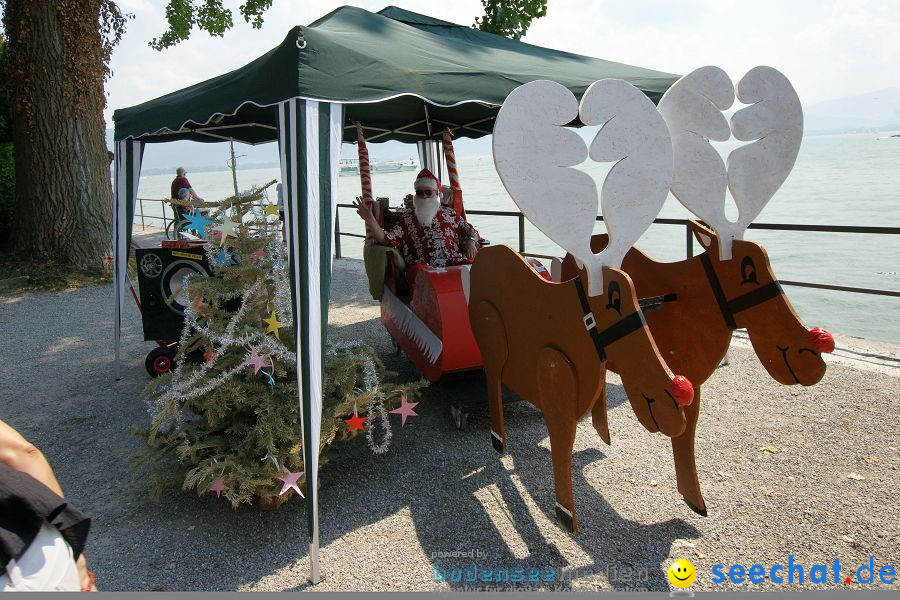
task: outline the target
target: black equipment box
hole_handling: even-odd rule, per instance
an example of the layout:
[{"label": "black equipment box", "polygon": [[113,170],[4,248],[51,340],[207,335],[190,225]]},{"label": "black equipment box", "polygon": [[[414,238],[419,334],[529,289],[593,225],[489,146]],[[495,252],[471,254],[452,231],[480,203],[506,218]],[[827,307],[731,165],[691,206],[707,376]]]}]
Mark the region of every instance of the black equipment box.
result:
[{"label": "black equipment box", "polygon": [[[185,242],[164,242],[164,247],[137,249],[135,253],[138,273],[139,292],[144,335],[144,340],[179,340],[184,323],[184,311],[188,300],[183,294],[184,281],[187,276],[193,274],[212,276],[212,270],[209,265],[202,245]],[[173,301],[166,302],[171,296]]]}]

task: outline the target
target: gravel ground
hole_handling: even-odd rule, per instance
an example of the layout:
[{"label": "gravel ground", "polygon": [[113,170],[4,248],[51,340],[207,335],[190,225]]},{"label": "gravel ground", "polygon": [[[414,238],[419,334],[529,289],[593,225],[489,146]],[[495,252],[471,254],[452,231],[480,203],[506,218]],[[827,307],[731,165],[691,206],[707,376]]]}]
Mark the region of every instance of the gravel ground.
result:
[{"label": "gravel ground", "polygon": [[[671,453],[665,439],[640,429],[616,379],[608,382],[613,446],[604,446],[586,418],[578,427],[573,482],[581,532],[573,536],[556,525],[549,444],[541,414],[521,401],[506,405],[508,452],[499,457],[490,445],[483,376],[458,376],[428,390],[407,428],[395,429],[394,444],[386,456],[372,456],[362,437],[332,452],[321,470],[320,510],[322,583],[314,590],[465,590],[465,582],[433,582],[434,564],[447,571],[469,567],[554,569],[559,590],[670,589],[664,572],[675,558],[689,558],[699,571],[693,590],[890,587],[834,584],[830,566],[838,557],[845,577],[873,556],[876,570],[885,563],[900,569],[898,399],[900,392],[898,348],[883,345],[844,350],[831,359],[825,379],[812,388],[783,387],[769,378],[743,340],[735,339],[729,361],[703,387],[704,404],[697,443],[698,468],[710,516],[700,518],[685,505],[675,489]],[[102,590],[307,590],[308,544],[304,503],[293,500],[272,514],[245,507],[235,510],[215,497],[172,492],[157,503],[148,499],[145,481],[129,473],[129,459],[142,445],[126,428],[145,424],[149,417],[137,394],[148,381],[142,362],[151,344],[142,340],[139,316],[130,301],[125,315],[123,380],[112,379],[112,291],[108,285],[58,293],[0,296],[0,415],[45,451],[70,499],[94,518],[87,554]],[[373,344],[402,378],[416,375],[404,357],[393,356],[389,338],[377,320],[378,306],[367,295],[359,261],[336,260],[330,328],[332,339],[363,339]],[[710,581],[713,565],[786,563],[789,554],[807,569],[805,584],[716,585]],[[467,432],[456,431],[449,418],[449,399],[475,405]],[[814,564],[829,564],[828,584],[809,583],[809,568]],[[504,589],[536,589],[509,582]],[[472,552],[481,558],[440,555]]]}]

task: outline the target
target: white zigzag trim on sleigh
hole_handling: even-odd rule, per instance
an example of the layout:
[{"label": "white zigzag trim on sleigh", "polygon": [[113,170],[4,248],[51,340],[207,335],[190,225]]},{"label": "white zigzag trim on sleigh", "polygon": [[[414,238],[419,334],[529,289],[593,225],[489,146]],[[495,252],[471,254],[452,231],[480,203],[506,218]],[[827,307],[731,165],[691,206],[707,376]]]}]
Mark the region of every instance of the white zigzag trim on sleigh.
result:
[{"label": "white zigzag trim on sleigh", "polygon": [[426,324],[389,290],[385,288],[382,300],[389,314],[402,333],[411,339],[431,363],[436,363],[442,352],[442,341],[428,328]]}]

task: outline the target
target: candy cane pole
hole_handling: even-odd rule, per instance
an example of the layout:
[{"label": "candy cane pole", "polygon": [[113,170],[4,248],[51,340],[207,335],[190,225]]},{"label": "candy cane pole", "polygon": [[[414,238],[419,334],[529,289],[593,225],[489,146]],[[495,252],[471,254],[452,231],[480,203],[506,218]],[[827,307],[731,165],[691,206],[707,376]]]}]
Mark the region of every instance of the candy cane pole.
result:
[{"label": "candy cane pole", "polygon": [[465,217],[462,194],[452,141],[452,131],[447,127],[443,134],[443,141],[444,153],[453,195],[453,207],[455,212],[460,216]]},{"label": "candy cane pole", "polygon": [[[359,171],[361,183],[361,189],[363,202],[374,212],[376,210],[373,197],[369,156],[364,136],[362,125],[357,121],[355,123],[357,130],[358,137],[357,141],[359,162]],[[366,232],[365,245],[374,242],[374,238],[371,230],[368,224],[366,226]],[[376,219],[380,221],[380,215],[375,214]]]}]

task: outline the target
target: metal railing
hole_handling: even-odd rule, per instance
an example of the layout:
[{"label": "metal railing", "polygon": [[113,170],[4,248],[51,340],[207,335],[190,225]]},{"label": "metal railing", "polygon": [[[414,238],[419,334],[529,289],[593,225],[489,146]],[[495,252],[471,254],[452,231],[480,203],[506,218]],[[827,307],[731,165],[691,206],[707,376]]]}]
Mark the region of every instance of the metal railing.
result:
[{"label": "metal railing", "polygon": [[[166,199],[146,198],[141,198],[137,198],[139,213],[136,210],[135,217],[140,219],[142,230],[146,230],[146,220],[161,220],[162,224],[161,228],[165,230],[170,222],[175,219],[166,216],[167,211],[171,210]],[[154,215],[146,215],[144,209],[144,202],[157,202],[162,204],[162,217]]]},{"label": "metal railing", "polygon": [[[881,235],[900,235],[900,227],[851,226],[753,223],[748,227],[752,229],[787,231],[797,231],[827,233],[847,233]],[[778,280],[783,285],[893,297],[900,297],[900,291],[787,280]],[[518,222],[518,250],[522,255],[538,258],[551,259],[558,258],[550,255],[526,252],[525,240],[525,216],[520,212],[512,211],[470,210],[466,209],[466,215],[514,217]],[[685,226],[686,258],[691,258],[694,254],[694,237],[689,221],[685,219],[657,218],[653,224],[676,225]],[[355,209],[355,205],[338,203],[334,224],[335,234],[335,258],[341,258],[341,237],[365,238],[364,235],[340,231],[340,209]],[[603,221],[603,216],[598,216],[596,221]]]}]

